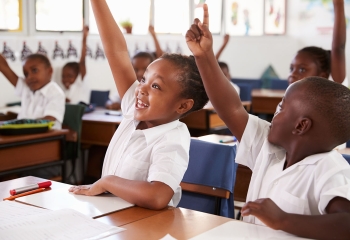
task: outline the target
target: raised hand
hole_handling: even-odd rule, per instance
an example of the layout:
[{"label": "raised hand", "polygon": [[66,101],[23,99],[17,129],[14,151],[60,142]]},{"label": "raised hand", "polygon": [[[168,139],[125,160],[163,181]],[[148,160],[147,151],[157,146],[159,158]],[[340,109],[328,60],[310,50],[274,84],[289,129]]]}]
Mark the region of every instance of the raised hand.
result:
[{"label": "raised hand", "polygon": [[209,17],[208,8],[207,4],[204,4],[203,7],[203,23],[198,19],[196,18],[190,28],[187,32],[185,36],[187,45],[193,54],[195,56],[199,56],[204,54],[209,51],[212,51],[212,47],[213,43],[212,36],[209,30]]},{"label": "raised hand", "polygon": [[89,27],[86,25],[84,25],[83,28],[83,37],[86,38],[88,36],[89,32]]},{"label": "raised hand", "polygon": [[151,35],[155,35],[154,25],[153,27],[153,25],[149,25],[149,28],[148,29]]},{"label": "raised hand", "polygon": [[229,34],[225,34],[225,35],[223,39],[223,44],[226,45],[227,45],[228,41],[229,43],[230,35]]},{"label": "raised hand", "polygon": [[242,216],[247,216],[252,215],[256,217],[265,224],[265,225],[277,230],[281,229],[281,224],[286,218],[288,214],[279,208],[271,199],[267,198],[263,199],[258,199],[252,202],[249,202],[244,205],[241,210]]}]

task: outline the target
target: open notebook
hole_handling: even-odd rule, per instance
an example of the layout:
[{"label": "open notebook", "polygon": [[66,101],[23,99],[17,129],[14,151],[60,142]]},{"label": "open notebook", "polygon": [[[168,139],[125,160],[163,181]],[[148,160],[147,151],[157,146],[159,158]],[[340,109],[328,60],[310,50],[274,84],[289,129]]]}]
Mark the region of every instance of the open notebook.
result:
[{"label": "open notebook", "polygon": [[43,239],[100,239],[122,231],[125,229],[108,225],[92,219],[72,209],[65,209],[54,211],[39,208],[11,201],[4,201],[0,203],[0,238],[5,239],[17,240],[26,239],[32,240]]},{"label": "open notebook", "polygon": [[52,210],[58,210],[68,208],[73,209],[87,216],[94,218],[116,211],[134,206],[134,205],[122,199],[111,194],[103,194],[98,196],[94,196],[76,195],[72,193],[68,192],[69,187],[65,188],[61,188],[54,190],[47,191],[26,196],[22,197],[16,199],[16,201]]}]

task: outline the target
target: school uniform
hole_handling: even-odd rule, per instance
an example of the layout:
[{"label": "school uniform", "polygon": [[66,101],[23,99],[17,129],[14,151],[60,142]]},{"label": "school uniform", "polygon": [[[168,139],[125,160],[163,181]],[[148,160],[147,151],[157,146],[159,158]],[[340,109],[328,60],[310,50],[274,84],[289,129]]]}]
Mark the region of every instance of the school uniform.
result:
[{"label": "school uniform", "polygon": [[[340,153],[334,150],[326,153],[312,155],[293,165],[284,170],[283,169],[286,158],[286,153],[284,149],[269,143],[267,139],[270,123],[260,119],[254,115],[249,115],[249,119],[238,148],[236,162],[249,167],[253,172],[247,196],[247,201],[254,201],[260,198],[271,198],[284,212],[306,215],[317,215],[326,214],[326,207],[331,199],[338,196],[350,200],[350,166]],[[264,225],[259,219],[253,216],[249,216],[242,219],[247,222]]]},{"label": "school uniform", "polygon": [[110,101],[114,103],[117,102],[117,103],[121,103],[121,100],[118,92],[114,92],[116,93],[111,94],[109,98]]},{"label": "school uniform", "polygon": [[21,97],[21,109],[19,113],[17,118],[20,119],[28,118],[29,119],[35,119],[42,118],[46,116],[51,116],[57,119],[56,120],[53,129],[61,129],[62,124],[65,110],[65,97],[63,92],[59,86],[55,82],[51,81],[40,89],[34,92],[30,90],[30,89],[22,78],[19,78],[16,85],[15,90],[17,95]]},{"label": "school uniform", "polygon": [[136,130],[139,122],[134,119],[135,103],[135,89],[140,82],[135,81],[133,85],[129,88],[123,97],[121,107],[123,115],[123,119],[112,139],[107,150],[102,171],[102,176],[113,175],[131,180],[148,181],[148,182],[157,181],[162,182],[171,187],[174,193],[169,205],[176,206],[181,198],[181,189],[180,184],[188,165],[189,157],[190,135],[186,125],[178,120],[174,121],[151,128],[143,130]]},{"label": "school uniform", "polygon": [[73,84],[71,84],[69,89],[67,89],[64,87],[63,86],[63,90],[67,99],[69,99],[71,104],[78,104],[79,102],[83,102],[87,104],[90,103],[90,97],[91,91],[86,82],[86,80],[81,78],[81,74],[78,74],[77,78],[76,79]]}]

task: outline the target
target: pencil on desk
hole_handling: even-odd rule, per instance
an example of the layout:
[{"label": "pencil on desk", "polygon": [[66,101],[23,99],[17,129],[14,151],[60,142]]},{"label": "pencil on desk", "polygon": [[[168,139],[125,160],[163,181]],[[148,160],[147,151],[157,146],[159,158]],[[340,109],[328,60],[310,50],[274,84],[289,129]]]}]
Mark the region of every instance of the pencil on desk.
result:
[{"label": "pencil on desk", "polygon": [[19,194],[11,196],[7,198],[2,199],[4,200],[13,200],[19,197],[25,196],[36,193],[41,192],[45,190],[45,188],[40,188],[33,190]]}]

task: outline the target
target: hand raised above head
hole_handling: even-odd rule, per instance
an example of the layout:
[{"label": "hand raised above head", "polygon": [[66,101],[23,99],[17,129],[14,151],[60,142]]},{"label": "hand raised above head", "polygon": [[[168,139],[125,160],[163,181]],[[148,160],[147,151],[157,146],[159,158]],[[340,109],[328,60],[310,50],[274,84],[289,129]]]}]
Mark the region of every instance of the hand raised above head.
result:
[{"label": "hand raised above head", "polygon": [[198,19],[196,18],[190,28],[187,32],[185,36],[186,38],[186,42],[190,50],[193,54],[194,56],[198,56],[206,53],[207,52],[212,50],[212,45],[213,43],[212,36],[209,30],[209,18],[208,7],[205,3],[203,6],[203,23]]}]

